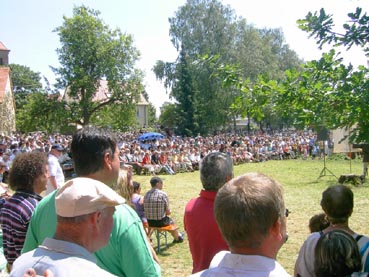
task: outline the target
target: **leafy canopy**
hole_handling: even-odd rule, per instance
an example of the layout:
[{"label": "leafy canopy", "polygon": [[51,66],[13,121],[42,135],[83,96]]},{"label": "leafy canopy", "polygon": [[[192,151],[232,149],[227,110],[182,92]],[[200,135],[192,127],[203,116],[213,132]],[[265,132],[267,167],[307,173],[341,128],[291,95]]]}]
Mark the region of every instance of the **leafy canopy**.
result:
[{"label": "leafy canopy", "polygon": [[[66,89],[66,112],[68,112],[73,123],[84,125],[89,124],[92,115],[107,106],[114,104],[128,104],[138,100],[139,91],[142,91],[142,72],[135,68],[135,64],[139,56],[139,52],[133,45],[133,40],[131,36],[123,33],[118,29],[111,30],[99,17],[99,12],[82,5],[74,8],[72,18],[64,17],[64,23],[54,31],[59,35],[61,46],[57,51],[61,67],[53,69],[58,76],[57,80],[59,88]],[[102,80],[108,80],[108,90],[103,92],[101,97],[96,97],[96,93],[100,86]]]}]

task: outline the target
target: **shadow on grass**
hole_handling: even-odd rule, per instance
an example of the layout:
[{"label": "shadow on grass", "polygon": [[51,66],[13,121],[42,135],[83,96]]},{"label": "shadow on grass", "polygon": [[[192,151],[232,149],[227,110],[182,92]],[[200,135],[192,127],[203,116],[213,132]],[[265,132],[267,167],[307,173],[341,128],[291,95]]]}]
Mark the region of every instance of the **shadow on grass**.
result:
[{"label": "shadow on grass", "polygon": [[163,245],[161,245],[160,250],[160,252],[158,252],[158,250],[157,246],[153,248],[155,249],[153,250],[155,250],[157,255],[161,257],[167,257],[171,255],[171,253],[168,253],[168,250],[170,250],[170,248],[175,246],[179,243],[168,243],[167,246]]}]

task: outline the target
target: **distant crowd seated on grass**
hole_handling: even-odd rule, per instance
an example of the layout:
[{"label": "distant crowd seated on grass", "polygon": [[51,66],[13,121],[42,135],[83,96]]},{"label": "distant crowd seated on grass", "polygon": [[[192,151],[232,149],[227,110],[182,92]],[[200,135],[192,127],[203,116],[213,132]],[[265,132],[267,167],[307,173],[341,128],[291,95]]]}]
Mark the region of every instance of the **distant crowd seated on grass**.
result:
[{"label": "distant crowd seated on grass", "polygon": [[[210,136],[184,137],[174,136],[166,136],[162,139],[150,141],[139,141],[138,136],[144,132],[127,132],[118,134],[121,164],[131,164],[137,174],[172,174],[197,170],[200,160],[210,152],[222,152],[230,154],[235,165],[250,162],[264,162],[270,160],[279,160],[303,158],[303,159],[320,157],[322,152],[328,153],[331,145],[326,142],[318,141],[316,133],[309,131],[283,131],[270,133],[260,132],[254,132],[250,135],[246,132],[230,133],[221,133]],[[59,134],[47,135],[41,132],[34,132],[29,134],[16,133],[8,136],[0,135],[0,162],[4,162],[8,171],[13,160],[18,153],[36,150],[45,152],[49,151],[52,144],[59,143],[68,151],[72,136]],[[60,159],[61,164],[72,160],[66,152]]]}]

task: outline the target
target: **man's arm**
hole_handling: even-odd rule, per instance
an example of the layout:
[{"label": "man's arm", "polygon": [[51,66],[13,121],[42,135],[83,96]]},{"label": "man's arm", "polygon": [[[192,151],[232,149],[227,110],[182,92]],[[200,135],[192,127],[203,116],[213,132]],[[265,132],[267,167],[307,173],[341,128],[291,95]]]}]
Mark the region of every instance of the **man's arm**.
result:
[{"label": "man's arm", "polygon": [[32,215],[27,231],[26,239],[23,246],[22,254],[32,250],[36,248],[43,242],[44,238],[53,236],[55,232],[56,226],[55,196],[56,191],[51,193],[44,198],[40,202],[36,207]]},{"label": "man's arm", "polygon": [[50,176],[49,179],[50,183],[54,189],[57,189],[58,187],[55,176]]},{"label": "man's arm", "polygon": [[165,201],[166,215],[170,215],[171,214],[171,210],[170,210],[168,197],[169,196],[165,195],[164,200]]}]

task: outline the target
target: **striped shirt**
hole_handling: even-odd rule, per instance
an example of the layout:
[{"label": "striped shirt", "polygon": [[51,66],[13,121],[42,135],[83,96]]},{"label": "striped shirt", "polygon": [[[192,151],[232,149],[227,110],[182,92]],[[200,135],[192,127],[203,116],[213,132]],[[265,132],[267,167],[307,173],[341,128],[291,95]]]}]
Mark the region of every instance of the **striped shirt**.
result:
[{"label": "striped shirt", "polygon": [[166,211],[169,210],[169,204],[168,197],[166,193],[156,188],[153,188],[145,194],[144,199],[144,207],[145,215],[148,220],[160,220],[166,216]]},{"label": "striped shirt", "polygon": [[25,239],[28,226],[33,212],[35,208],[38,203],[42,198],[41,196],[35,193],[20,191],[16,191],[12,197],[7,201],[5,203],[0,213],[0,221],[1,227],[3,231],[3,243],[4,253],[8,263],[12,264],[16,258],[20,255]]}]

